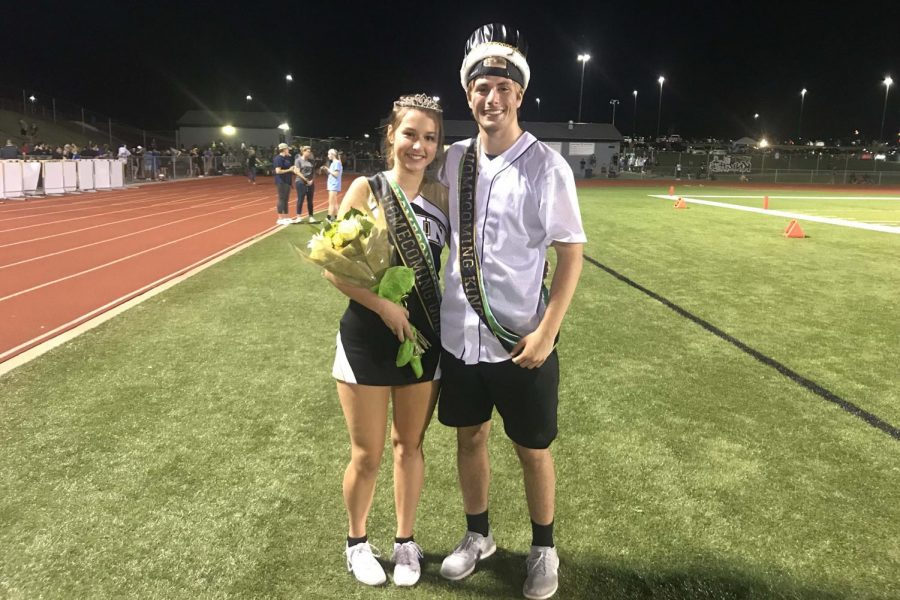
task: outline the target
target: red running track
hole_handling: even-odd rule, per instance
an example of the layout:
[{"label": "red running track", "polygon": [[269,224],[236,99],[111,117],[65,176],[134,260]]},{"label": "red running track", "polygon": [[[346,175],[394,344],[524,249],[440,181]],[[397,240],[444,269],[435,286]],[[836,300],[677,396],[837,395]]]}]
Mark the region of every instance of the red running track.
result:
[{"label": "red running track", "polygon": [[[7,360],[200,265],[275,228],[275,187],[270,178],[260,178],[255,186],[242,177],[222,177],[149,185],[131,189],[39,199],[25,202],[0,201],[0,363]],[[328,206],[324,180],[317,182],[313,208],[318,212]],[[292,212],[296,205],[296,190],[291,195]]]}]

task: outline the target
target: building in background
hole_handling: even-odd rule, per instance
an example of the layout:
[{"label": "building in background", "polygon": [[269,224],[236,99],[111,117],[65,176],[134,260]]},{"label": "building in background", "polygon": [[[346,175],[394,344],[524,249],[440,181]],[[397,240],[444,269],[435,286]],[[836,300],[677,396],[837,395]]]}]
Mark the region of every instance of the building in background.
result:
[{"label": "building in background", "polygon": [[[623,136],[613,125],[605,123],[543,122],[522,121],[520,127],[558,152],[568,162],[577,178],[609,176],[610,170],[617,171],[616,164],[621,151]],[[445,130],[445,143],[449,144],[464,139],[472,137],[477,133],[477,125],[472,120],[445,120],[444,124]]]},{"label": "building in background", "polygon": [[269,112],[246,112],[238,111],[214,113],[202,110],[191,110],[186,112],[178,120],[179,144],[189,147],[194,144],[206,145],[215,140],[222,140],[234,145],[273,146],[284,140],[290,133],[286,128],[287,118],[284,114]]}]

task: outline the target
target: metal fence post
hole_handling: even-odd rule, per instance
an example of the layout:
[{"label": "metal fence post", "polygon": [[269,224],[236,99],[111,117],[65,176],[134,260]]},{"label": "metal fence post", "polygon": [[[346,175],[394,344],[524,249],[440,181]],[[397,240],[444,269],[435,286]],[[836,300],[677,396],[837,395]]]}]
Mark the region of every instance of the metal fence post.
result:
[{"label": "metal fence post", "polygon": [[111,122],[111,118],[108,118],[109,139],[109,143],[111,147],[113,143],[112,140],[112,133]]}]

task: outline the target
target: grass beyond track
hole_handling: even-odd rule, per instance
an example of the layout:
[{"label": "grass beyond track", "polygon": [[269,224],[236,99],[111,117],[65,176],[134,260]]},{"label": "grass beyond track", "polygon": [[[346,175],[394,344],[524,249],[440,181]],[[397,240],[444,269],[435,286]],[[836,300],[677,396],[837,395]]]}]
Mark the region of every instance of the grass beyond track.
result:
[{"label": "grass beyond track", "polygon": [[[560,437],[554,445],[559,477],[557,536],[562,562],[559,598],[895,598],[900,596],[900,503],[896,501],[900,441],[768,366],[775,363],[895,428],[900,426],[900,304],[900,236],[805,222],[806,239],[784,239],[784,219],[708,206],[676,211],[647,188],[601,188],[580,191],[590,258],[685,311],[681,314],[588,262],[563,332]],[[464,526],[455,473],[454,433],[434,421],[426,439],[427,475],[416,534],[430,561],[416,590],[362,588],[345,572],[342,551],[346,525],[339,489],[349,445],[330,373],[336,326],[345,302],[314,270],[298,263],[288,246],[309,236],[306,225],[282,231],[0,379],[0,598],[519,598],[530,534],[519,468],[499,426],[493,431],[491,515],[500,550],[463,583],[450,584],[437,575],[440,558],[458,541]],[[370,539],[388,553],[393,532],[390,461],[385,460],[370,521]],[[684,312],[706,321],[771,361],[767,365],[687,319]]]}]

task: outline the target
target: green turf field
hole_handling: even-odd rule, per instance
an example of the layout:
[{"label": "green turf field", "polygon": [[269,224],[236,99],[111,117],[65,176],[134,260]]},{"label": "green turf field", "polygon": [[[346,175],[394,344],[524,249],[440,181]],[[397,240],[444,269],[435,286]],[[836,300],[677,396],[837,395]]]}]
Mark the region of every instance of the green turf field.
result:
[{"label": "green turf field", "polygon": [[[450,584],[437,575],[440,558],[456,544],[464,526],[456,484],[453,434],[435,421],[426,438],[427,476],[416,535],[430,561],[416,590],[362,588],[344,570],[342,549],[346,526],[339,486],[349,447],[330,373],[334,334],[345,301],[310,268],[299,264],[288,246],[310,235],[307,227],[294,225],[0,379],[0,598],[519,598],[530,535],[519,468],[499,427],[493,437],[492,523],[501,550],[465,582]],[[554,446],[559,478],[557,537],[562,562],[559,598],[783,599],[896,598],[900,595],[900,441],[819,396],[592,263],[587,263],[563,332],[560,437]],[[675,211],[650,188],[606,188],[580,192],[590,258],[893,427],[900,427],[900,236],[806,222],[807,239],[784,239],[785,219],[707,206]],[[385,461],[368,530],[373,543],[388,551],[393,533],[390,463]]]}]

